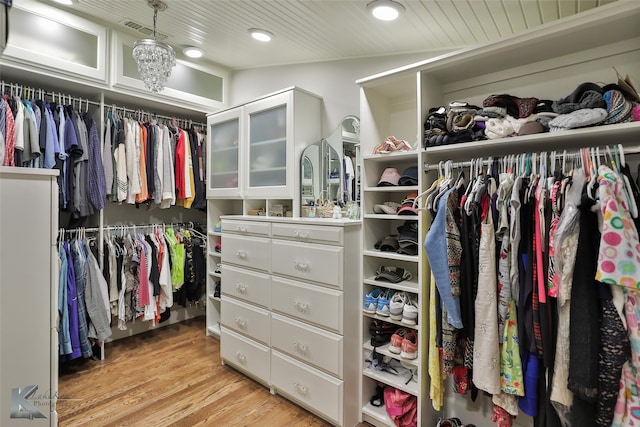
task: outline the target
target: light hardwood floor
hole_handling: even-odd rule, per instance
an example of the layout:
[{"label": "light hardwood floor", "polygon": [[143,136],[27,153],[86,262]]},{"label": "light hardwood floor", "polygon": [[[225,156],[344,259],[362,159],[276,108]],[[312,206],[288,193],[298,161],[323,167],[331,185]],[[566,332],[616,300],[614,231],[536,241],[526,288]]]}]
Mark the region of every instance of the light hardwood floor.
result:
[{"label": "light hardwood floor", "polygon": [[200,317],[106,344],[105,361],[93,360],[74,361],[60,366],[58,401],[59,426],[63,427],[86,426],[96,427],[103,426],[151,426],[156,427],[167,426],[182,427],[205,426],[297,426],[320,427],[331,425],[278,395],[271,395],[268,389],[229,367],[221,365],[218,340],[205,336],[205,318]]}]

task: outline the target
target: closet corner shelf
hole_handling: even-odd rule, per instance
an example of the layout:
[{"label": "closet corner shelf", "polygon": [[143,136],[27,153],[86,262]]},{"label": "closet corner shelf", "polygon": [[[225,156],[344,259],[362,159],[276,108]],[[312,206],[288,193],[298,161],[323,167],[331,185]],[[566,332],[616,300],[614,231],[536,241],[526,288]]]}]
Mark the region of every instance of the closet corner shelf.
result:
[{"label": "closet corner shelf", "polygon": [[219,301],[217,302],[221,301],[220,297],[215,297],[215,296],[210,294],[208,297],[212,300],[215,301]]},{"label": "closet corner shelf", "polygon": [[510,137],[431,147],[425,149],[430,163],[461,157],[473,152],[474,157],[514,154],[514,144],[518,144],[517,152],[553,150],[556,146],[565,149],[577,149],[588,146],[605,145],[608,140],[613,144],[625,141],[640,140],[640,122],[623,123],[582,128],[571,130]]},{"label": "closet corner shelf", "polygon": [[217,326],[211,326],[206,328],[209,333],[218,337],[220,336],[220,328]]},{"label": "closet corner shelf", "polygon": [[391,386],[415,396],[418,396],[419,392],[419,388],[418,383],[413,380],[405,385],[406,379],[393,374],[382,371],[378,371],[370,368],[365,368],[362,373],[366,376]]},{"label": "closet corner shelf", "polygon": [[363,255],[366,256],[381,258],[396,260],[403,261],[418,262],[419,258],[418,255],[408,255],[400,254],[393,252],[387,252],[376,250],[369,249],[363,251]]},{"label": "closet corner shelf", "polygon": [[[418,359],[409,359],[401,358],[399,354],[391,353],[388,349],[390,344],[384,344],[386,345],[376,347],[376,353],[396,359],[402,362],[403,366],[404,365],[410,366],[417,369],[419,366]],[[366,350],[371,351],[375,348],[368,341],[363,344],[363,348]]]},{"label": "closet corner shelf", "polygon": [[395,152],[390,153],[386,154],[371,154],[363,155],[363,160],[366,160],[370,162],[382,162],[380,163],[388,162],[392,162],[396,163],[399,161],[407,161],[414,160],[419,151],[415,149],[409,151]]},{"label": "closet corner shelf", "polygon": [[417,293],[420,291],[418,282],[414,281],[408,281],[406,280],[399,283],[394,283],[383,281],[376,281],[373,275],[372,277],[364,279],[364,283],[367,284],[378,287],[383,288],[393,289],[399,291],[403,291],[411,293]]}]

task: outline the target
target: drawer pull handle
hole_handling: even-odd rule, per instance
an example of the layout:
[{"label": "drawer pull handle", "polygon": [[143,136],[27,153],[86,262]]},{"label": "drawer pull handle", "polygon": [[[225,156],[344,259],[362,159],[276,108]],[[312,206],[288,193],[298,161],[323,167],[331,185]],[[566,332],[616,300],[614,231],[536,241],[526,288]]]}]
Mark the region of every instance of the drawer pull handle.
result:
[{"label": "drawer pull handle", "polygon": [[293,304],[297,311],[302,312],[308,312],[309,308],[309,307],[308,303],[302,302],[295,300],[293,303]]},{"label": "drawer pull handle", "polygon": [[243,283],[238,283],[236,284],[236,288],[238,292],[239,293],[246,294],[247,289],[247,285]]},{"label": "drawer pull handle", "polygon": [[298,238],[305,239],[309,237],[309,233],[308,232],[300,231],[294,231],[294,236]]},{"label": "drawer pull handle", "polygon": [[244,364],[246,361],[246,355],[243,353],[239,351],[236,351],[235,355],[236,355],[237,360]]},{"label": "drawer pull handle", "polygon": [[307,272],[309,271],[309,267],[308,263],[303,262],[294,260],[294,269],[303,272]]},{"label": "drawer pull handle", "polygon": [[308,346],[303,344],[301,344],[296,341],[293,343],[295,350],[302,354],[306,354],[308,350]]},{"label": "drawer pull handle", "polygon": [[247,259],[247,255],[246,251],[242,250],[237,250],[236,253],[237,257],[242,260],[246,260]]},{"label": "drawer pull handle", "polygon": [[242,226],[238,225],[237,227],[236,225],[236,231],[241,232],[246,232],[247,230],[248,229],[244,226]]},{"label": "drawer pull handle", "polygon": [[246,321],[239,318],[235,318],[235,321],[239,328],[240,327],[242,329],[246,329]]},{"label": "drawer pull handle", "polygon": [[295,389],[298,390],[299,393],[305,395],[308,393],[308,387],[305,385],[301,384],[296,381],[295,380],[293,384]]}]

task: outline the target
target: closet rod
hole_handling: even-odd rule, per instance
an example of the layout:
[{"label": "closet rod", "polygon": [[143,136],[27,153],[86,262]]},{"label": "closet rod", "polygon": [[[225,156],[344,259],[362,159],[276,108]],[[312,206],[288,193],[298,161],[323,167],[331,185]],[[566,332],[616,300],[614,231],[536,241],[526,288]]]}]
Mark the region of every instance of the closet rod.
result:
[{"label": "closet rod", "polygon": [[[468,161],[456,162],[449,162],[447,167],[458,168],[467,168],[477,164],[472,160]],[[556,152],[556,159],[563,160],[564,154],[574,156],[579,153],[580,149],[573,149],[560,152]],[[623,151],[625,155],[629,155],[640,154],[640,145],[635,147],[624,147]],[[424,162],[424,172],[436,170],[443,167],[444,163],[440,164],[431,164]],[[589,147],[592,148],[599,148],[601,157],[606,154],[606,147]],[[490,158],[488,157],[482,161],[482,166],[489,166]],[[497,156],[491,157],[491,161],[496,158],[501,159],[510,155],[504,155],[502,156]]]},{"label": "closet rod", "polygon": [[180,222],[176,223],[162,223],[146,224],[116,225],[100,227],[81,227],[69,229],[61,229],[61,231],[68,232],[74,232],[78,231],[85,232],[96,232],[108,230],[126,230],[139,228],[141,229],[154,227],[161,226],[167,226],[171,227],[175,226],[179,226],[183,227],[186,226],[190,227],[201,226],[202,224],[195,222]]},{"label": "closet rod", "polygon": [[[196,122],[190,119],[184,119],[178,118],[174,116],[168,116],[149,112],[144,110],[138,109],[134,109],[113,105],[111,105],[111,112],[114,108],[117,111],[121,111],[123,116],[126,116],[127,113],[136,114],[142,114],[150,117],[151,118],[162,119],[170,122],[173,120],[177,120],[180,122],[192,124],[201,127],[202,129],[206,129],[206,124],[200,122]],[[105,110],[108,110],[107,106],[105,106]],[[183,127],[188,127],[187,125]]]},{"label": "closet rod", "polygon": [[[54,101],[58,100],[58,102],[63,104],[68,100],[72,105],[75,100],[82,106],[84,104],[99,107],[102,105],[100,102],[92,101],[88,99],[59,92],[49,92],[40,88],[35,88],[20,84],[7,82],[0,80],[0,93],[4,94],[6,86],[11,89],[11,95],[19,95],[24,98],[26,92],[26,97],[41,99],[48,96]],[[198,126],[203,129],[206,129],[206,124],[188,119],[162,115],[139,109],[129,108],[115,105],[111,105],[112,110],[114,108],[118,111],[122,111],[123,115],[127,113],[142,113],[151,118],[158,118],[169,121],[176,120],[185,124],[184,128],[194,125]],[[105,111],[109,107],[105,105]],[[189,126],[185,126],[188,122]]]}]

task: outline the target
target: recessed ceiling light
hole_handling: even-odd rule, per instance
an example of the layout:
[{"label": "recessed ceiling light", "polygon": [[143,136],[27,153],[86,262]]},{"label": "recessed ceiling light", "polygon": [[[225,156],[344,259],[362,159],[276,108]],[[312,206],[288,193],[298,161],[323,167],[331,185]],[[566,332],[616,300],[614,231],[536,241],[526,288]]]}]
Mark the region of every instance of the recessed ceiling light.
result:
[{"label": "recessed ceiling light", "polygon": [[375,0],[370,3],[367,6],[370,11],[375,18],[386,21],[391,21],[397,19],[401,12],[405,10],[404,6],[401,4],[392,0]]},{"label": "recessed ceiling light", "polygon": [[252,37],[257,40],[263,42],[267,42],[271,41],[273,35],[272,33],[268,31],[255,28],[251,28],[253,29],[249,29],[249,31]]},{"label": "recessed ceiling light", "polygon": [[77,3],[79,1],[77,0],[52,0],[55,2],[60,4],[67,5],[69,6]]},{"label": "recessed ceiling light", "polygon": [[193,46],[188,46],[184,48],[183,48],[182,52],[188,57],[193,58],[200,58],[204,55],[204,51],[201,48]]}]

